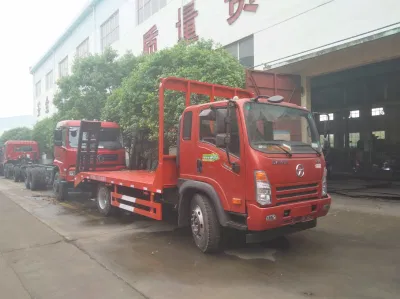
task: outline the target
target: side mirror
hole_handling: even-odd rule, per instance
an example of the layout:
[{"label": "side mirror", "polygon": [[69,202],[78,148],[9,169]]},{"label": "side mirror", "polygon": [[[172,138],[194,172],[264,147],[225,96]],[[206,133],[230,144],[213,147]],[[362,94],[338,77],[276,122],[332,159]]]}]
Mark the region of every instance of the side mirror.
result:
[{"label": "side mirror", "polygon": [[221,133],[216,135],[216,146],[220,148],[226,148],[227,144],[229,144],[229,139],[228,134],[224,133]]},{"label": "side mirror", "polygon": [[202,119],[211,121],[215,121],[216,119],[216,114],[215,109],[213,109],[209,108],[211,109],[206,109],[202,111],[201,112],[199,115]]}]

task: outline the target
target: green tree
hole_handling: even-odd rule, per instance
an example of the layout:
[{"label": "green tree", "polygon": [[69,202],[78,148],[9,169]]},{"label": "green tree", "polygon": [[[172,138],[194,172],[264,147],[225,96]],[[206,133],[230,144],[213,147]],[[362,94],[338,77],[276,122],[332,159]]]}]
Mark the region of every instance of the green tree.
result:
[{"label": "green tree", "polygon": [[101,54],[90,55],[87,57],[75,60],[72,69],[72,75],[61,78],[58,83],[59,90],[54,98],[54,104],[58,111],[58,119],[99,119],[107,97],[111,94],[113,90],[119,86],[124,78],[128,76],[136,64],[137,58],[129,52],[117,60],[118,55],[117,52],[109,48]]},{"label": "green tree", "polygon": [[30,128],[24,127],[16,127],[18,128],[11,129],[3,132],[3,133],[0,138],[0,145],[3,145],[6,141],[11,140],[31,140],[32,138],[32,131]]},{"label": "green tree", "polygon": [[[124,130],[126,137],[131,138],[145,133],[150,141],[156,140],[158,133],[158,89],[160,78],[172,76],[242,88],[245,84],[245,71],[242,65],[224,49],[216,46],[212,41],[203,40],[190,44],[182,42],[169,49],[162,50],[153,54],[143,56],[139,63],[135,66],[129,77],[123,81],[121,87],[115,90],[112,95],[108,97],[103,113],[103,119],[118,121]],[[178,120],[185,107],[183,95],[169,92],[166,97],[165,108],[165,130],[170,143],[174,142]],[[194,102],[203,102],[209,100],[204,97],[193,97]]]},{"label": "green tree", "polygon": [[44,154],[45,152],[48,157],[53,157],[53,133],[57,123],[57,120],[55,116],[51,117],[45,118],[40,121],[37,122],[33,128],[32,133],[32,139],[38,142],[40,147],[40,151]]}]

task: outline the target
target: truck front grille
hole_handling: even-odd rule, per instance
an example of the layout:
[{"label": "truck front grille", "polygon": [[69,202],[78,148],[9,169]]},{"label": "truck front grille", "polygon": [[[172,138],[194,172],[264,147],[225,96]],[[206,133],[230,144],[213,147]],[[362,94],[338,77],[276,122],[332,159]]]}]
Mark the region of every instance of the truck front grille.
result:
[{"label": "truck front grille", "polygon": [[319,183],[309,183],[309,184],[282,186],[280,186],[275,188],[275,195],[278,202],[288,201],[309,200],[318,198],[318,191]]}]

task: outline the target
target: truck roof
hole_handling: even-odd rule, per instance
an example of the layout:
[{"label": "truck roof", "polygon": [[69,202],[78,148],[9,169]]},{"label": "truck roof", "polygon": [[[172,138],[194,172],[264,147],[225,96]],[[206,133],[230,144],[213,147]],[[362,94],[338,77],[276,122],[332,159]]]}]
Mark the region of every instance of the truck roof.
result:
[{"label": "truck roof", "polygon": [[[66,120],[58,122],[58,123],[56,127],[58,128],[61,127],[79,127],[81,124],[81,120]],[[102,121],[101,123],[101,127],[104,128],[120,128],[120,127],[117,123],[113,122],[108,122]]]},{"label": "truck roof", "polygon": [[[304,110],[308,110],[304,107],[300,106],[296,104],[286,102],[282,102],[278,103],[268,102],[268,100],[264,99],[259,99],[259,103],[264,103],[274,105],[284,106],[287,107],[300,109]],[[228,100],[222,100],[220,101],[216,101],[212,103],[209,102],[204,104],[199,105],[196,107],[200,106],[200,108],[207,108],[211,106],[212,104],[216,104],[225,102]],[[236,102],[242,104],[250,100],[249,98],[243,98],[236,100]],[[190,106],[186,107],[190,109],[193,106]]]},{"label": "truck roof", "polygon": [[37,145],[38,143],[36,141],[26,140],[9,140],[5,142],[5,145]]}]

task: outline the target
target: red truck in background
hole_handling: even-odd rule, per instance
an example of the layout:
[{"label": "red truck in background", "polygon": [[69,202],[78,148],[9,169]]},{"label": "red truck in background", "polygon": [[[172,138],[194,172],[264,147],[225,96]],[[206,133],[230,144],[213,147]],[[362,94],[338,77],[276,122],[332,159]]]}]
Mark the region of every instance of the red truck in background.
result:
[{"label": "red truck in background", "polygon": [[[53,180],[53,190],[58,200],[65,200],[68,195],[68,190],[74,187],[74,180],[78,156],[77,151],[79,140],[81,125],[81,121],[77,120],[66,120],[58,123],[54,133],[54,158]],[[101,171],[120,170],[126,168],[125,151],[122,140],[122,137],[119,125],[113,122],[100,122],[98,138],[98,143],[96,146],[96,170]],[[83,140],[88,136],[82,136]]]},{"label": "red truck in background", "polygon": [[[82,137],[81,130],[82,126],[80,120],[65,120],[59,122],[56,126],[54,133],[54,158],[53,163],[49,165],[32,163],[24,167],[24,177],[26,189],[37,190],[52,186],[55,197],[61,201],[66,200],[70,192],[76,193],[87,192],[92,192],[92,189],[74,189],[74,179],[77,161],[79,159],[78,148],[78,142],[79,138],[85,140],[86,136]],[[96,153],[95,158],[96,169],[100,171],[105,170],[120,170],[126,168],[125,154],[119,125],[113,122],[96,122],[98,125],[98,134],[96,137],[98,141],[95,148],[90,148]]]},{"label": "red truck in background", "polygon": [[23,179],[23,174],[20,168],[25,165],[31,163],[38,163],[40,159],[40,155],[39,146],[36,141],[18,140],[9,140],[4,144],[2,152],[2,164],[4,176],[8,179],[13,179],[17,182]]},{"label": "red truck in background", "polygon": [[[222,227],[232,228],[245,232],[247,242],[256,242],[314,227],[318,218],[326,215],[330,209],[331,199],[327,193],[326,170],[322,148],[312,113],[296,104],[284,102],[282,96],[255,96],[251,91],[177,78],[163,78],[159,90],[159,120],[158,165],[156,171],[137,170],[129,171],[82,171],[79,165],[74,181],[76,187],[97,188],[97,207],[102,215],[109,215],[115,207],[162,221],[162,206],[169,203],[178,209],[178,226],[190,226],[195,243],[202,252],[212,252],[219,249]],[[164,102],[166,89],[186,93],[186,106],[179,123],[176,156],[165,152],[164,129]],[[210,104],[190,105],[192,94],[209,96]],[[79,145],[78,154],[86,149]],[[215,101],[216,97],[228,100]]]}]

